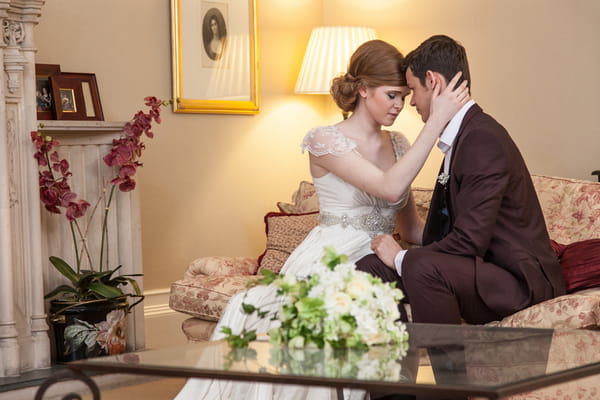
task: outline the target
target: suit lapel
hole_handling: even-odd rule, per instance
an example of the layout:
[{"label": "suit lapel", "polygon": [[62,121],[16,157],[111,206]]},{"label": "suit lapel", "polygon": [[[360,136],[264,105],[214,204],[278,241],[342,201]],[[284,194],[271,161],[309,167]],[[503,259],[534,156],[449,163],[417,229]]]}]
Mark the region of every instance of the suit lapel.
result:
[{"label": "suit lapel", "polygon": [[[460,147],[460,142],[464,136],[463,134],[471,119],[476,115],[482,112],[482,109],[475,103],[467,112],[464,117],[454,142],[450,162],[449,173],[450,177],[445,185],[441,185],[437,180],[435,186],[424,231],[423,240],[424,245],[440,240],[448,234],[452,228],[454,219],[453,197],[451,193],[455,193],[457,188],[451,186],[454,181],[456,187],[457,181],[453,175],[453,166],[455,159]],[[444,163],[443,160],[438,176],[444,171]]]},{"label": "suit lapel", "polygon": [[473,104],[467,112],[464,117],[454,142],[451,157],[449,171],[452,180],[452,172],[456,154],[459,152],[460,144],[463,138],[463,134],[472,118],[483,111],[478,104]]},{"label": "suit lapel", "polygon": [[446,198],[449,211],[449,217],[451,221],[451,226],[453,225],[455,218],[454,206],[455,204],[455,195],[460,185],[460,180],[457,174],[452,174],[455,172],[454,165],[460,151],[461,144],[465,137],[468,136],[468,127],[473,118],[484,111],[475,103],[467,112],[464,117],[452,148],[452,152],[449,169],[450,177],[448,181],[447,193],[447,198]]}]

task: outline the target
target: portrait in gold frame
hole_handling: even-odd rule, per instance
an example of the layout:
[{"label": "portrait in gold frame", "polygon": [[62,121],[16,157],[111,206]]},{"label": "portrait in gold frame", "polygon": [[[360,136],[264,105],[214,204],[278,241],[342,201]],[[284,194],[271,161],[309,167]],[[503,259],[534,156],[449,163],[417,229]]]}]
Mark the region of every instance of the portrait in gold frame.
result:
[{"label": "portrait in gold frame", "polygon": [[171,0],[172,76],[174,111],[180,113],[247,114],[255,114],[259,112],[259,83],[257,37],[256,0],[230,0],[226,2],[218,0]]}]

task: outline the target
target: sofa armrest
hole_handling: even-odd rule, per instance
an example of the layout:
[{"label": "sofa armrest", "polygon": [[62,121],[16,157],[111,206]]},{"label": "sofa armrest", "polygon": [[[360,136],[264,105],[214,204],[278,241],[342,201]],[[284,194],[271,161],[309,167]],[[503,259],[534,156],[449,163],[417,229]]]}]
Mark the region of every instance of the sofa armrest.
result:
[{"label": "sofa armrest", "polygon": [[245,257],[209,256],[196,259],[190,263],[184,274],[184,279],[191,279],[199,275],[255,275],[258,268],[258,262],[257,258]]},{"label": "sofa armrest", "polygon": [[523,327],[550,329],[598,329],[600,326],[600,287],[586,289],[557,297],[537,304],[524,309],[504,318],[500,321],[495,321],[485,324],[489,326],[512,327],[525,328]]}]

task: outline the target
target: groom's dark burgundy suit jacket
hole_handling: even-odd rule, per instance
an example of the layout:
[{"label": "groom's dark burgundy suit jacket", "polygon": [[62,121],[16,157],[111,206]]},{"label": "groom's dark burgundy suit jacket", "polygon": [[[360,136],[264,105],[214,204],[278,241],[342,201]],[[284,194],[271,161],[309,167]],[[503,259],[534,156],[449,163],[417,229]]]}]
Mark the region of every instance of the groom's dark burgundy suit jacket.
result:
[{"label": "groom's dark burgundy suit jacket", "polygon": [[[565,284],[558,261],[551,247],[542,211],[528,170],[518,149],[504,128],[475,103],[465,115],[453,147],[450,168],[450,178],[445,188],[438,182],[435,187],[425,227],[423,241],[424,249],[449,254],[475,258],[476,288],[483,301],[493,310],[505,315],[539,302],[565,293]],[[529,295],[523,304],[514,304],[516,300],[499,295],[497,288],[503,284],[492,273],[488,262],[509,271],[523,283],[523,290]],[[447,207],[447,217],[439,211]]]}]

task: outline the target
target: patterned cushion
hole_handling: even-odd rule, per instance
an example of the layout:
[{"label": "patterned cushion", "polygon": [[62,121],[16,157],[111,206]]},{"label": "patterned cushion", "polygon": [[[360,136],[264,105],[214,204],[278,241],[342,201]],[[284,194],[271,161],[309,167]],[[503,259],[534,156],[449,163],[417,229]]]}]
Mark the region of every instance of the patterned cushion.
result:
[{"label": "patterned cushion", "polygon": [[258,261],[256,258],[244,257],[208,256],[210,257],[202,257],[192,261],[184,274],[184,279],[188,279],[193,278],[198,275],[255,275],[258,267]]},{"label": "patterned cushion", "polygon": [[228,302],[231,296],[246,289],[251,284],[262,277],[262,275],[249,275],[227,276],[219,275],[217,276],[200,276],[190,279],[179,280],[171,284],[169,305],[173,310],[185,313],[196,317],[213,321],[218,321]]},{"label": "patterned cushion", "polygon": [[292,214],[309,213],[319,211],[319,204],[317,195],[314,186],[311,182],[301,181],[298,190],[293,193],[292,198],[292,203],[278,202],[277,205],[280,211],[285,213]]},{"label": "patterned cushion", "polygon": [[596,182],[538,175],[531,175],[539,199],[551,239],[561,243],[567,244],[587,239],[600,238],[600,183]]},{"label": "patterned cushion", "polygon": [[292,214],[271,212],[264,216],[267,237],[266,250],[259,258],[259,271],[264,268],[279,273],[283,265],[293,250],[303,241],[306,236],[318,223],[319,212],[315,212],[304,214]]},{"label": "patterned cushion", "polygon": [[507,317],[500,321],[488,322],[488,326],[545,328],[563,329],[595,328],[600,327],[600,288],[594,288],[565,295],[539,303],[533,306],[529,307]]}]

